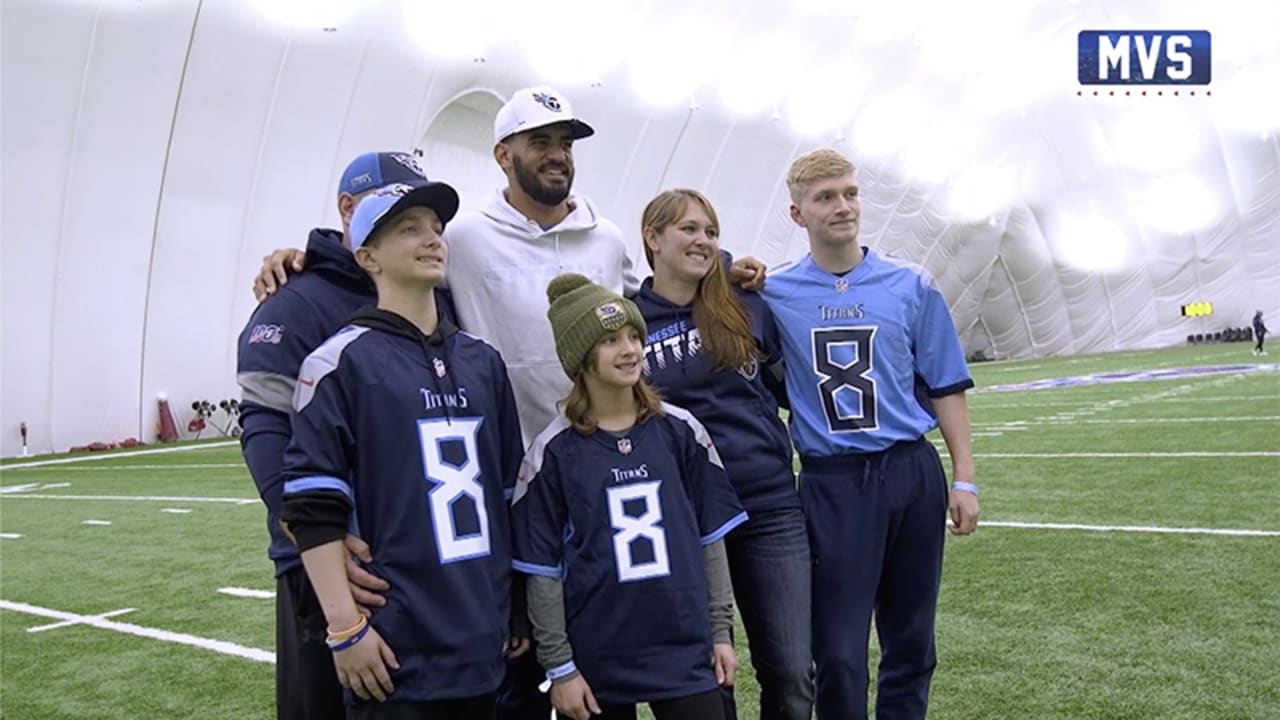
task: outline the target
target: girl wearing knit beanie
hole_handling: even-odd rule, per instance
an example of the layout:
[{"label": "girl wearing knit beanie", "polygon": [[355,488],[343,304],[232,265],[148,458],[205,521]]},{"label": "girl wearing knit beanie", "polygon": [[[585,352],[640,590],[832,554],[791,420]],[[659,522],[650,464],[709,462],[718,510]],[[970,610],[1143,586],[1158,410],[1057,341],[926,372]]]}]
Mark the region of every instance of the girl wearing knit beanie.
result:
[{"label": "girl wearing knit beanie", "polygon": [[663,402],[642,378],[644,321],[636,305],[579,275],[561,275],[548,286],[549,315],[561,364],[574,385],[561,413],[529,446],[513,496],[513,567],[529,576],[528,599],[539,661],[547,671],[553,705],[564,718],[635,718],[635,704],[648,702],[658,720],[724,720],[724,710],[718,686],[731,685],[737,664],[730,640],[732,598],[722,537],[748,519],[724,472],[720,457],[702,425],[683,409]]}]

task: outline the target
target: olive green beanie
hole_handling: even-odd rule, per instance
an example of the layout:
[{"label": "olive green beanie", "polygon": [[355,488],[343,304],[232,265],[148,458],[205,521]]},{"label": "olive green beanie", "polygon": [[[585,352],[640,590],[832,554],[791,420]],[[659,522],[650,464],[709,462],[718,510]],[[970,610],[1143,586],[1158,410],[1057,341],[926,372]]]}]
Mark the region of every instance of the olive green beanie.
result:
[{"label": "olive green beanie", "polygon": [[646,324],[640,311],[634,303],[592,282],[583,275],[570,273],[557,276],[548,284],[547,295],[550,305],[547,313],[555,340],[558,357],[567,375],[573,379],[583,368],[583,364],[596,344],[606,336],[630,324],[635,328],[643,339],[647,332]]}]

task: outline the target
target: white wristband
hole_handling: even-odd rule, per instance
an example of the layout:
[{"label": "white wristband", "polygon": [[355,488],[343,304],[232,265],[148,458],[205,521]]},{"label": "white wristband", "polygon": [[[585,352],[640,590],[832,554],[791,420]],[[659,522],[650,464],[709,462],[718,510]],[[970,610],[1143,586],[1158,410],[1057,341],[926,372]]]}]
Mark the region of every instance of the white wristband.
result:
[{"label": "white wristband", "polygon": [[978,488],[976,484],[962,481],[956,481],[951,484],[951,489],[967,492],[978,496]]}]

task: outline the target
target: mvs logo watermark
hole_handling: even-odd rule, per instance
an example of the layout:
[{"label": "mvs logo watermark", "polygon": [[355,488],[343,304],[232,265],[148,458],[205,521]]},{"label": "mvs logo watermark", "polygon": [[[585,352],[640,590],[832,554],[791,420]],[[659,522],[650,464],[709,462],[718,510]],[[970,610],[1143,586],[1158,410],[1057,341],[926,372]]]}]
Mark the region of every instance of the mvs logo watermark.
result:
[{"label": "mvs logo watermark", "polygon": [[1078,80],[1083,85],[1209,85],[1211,78],[1211,37],[1209,31],[1143,30],[1084,30],[1078,34]]}]

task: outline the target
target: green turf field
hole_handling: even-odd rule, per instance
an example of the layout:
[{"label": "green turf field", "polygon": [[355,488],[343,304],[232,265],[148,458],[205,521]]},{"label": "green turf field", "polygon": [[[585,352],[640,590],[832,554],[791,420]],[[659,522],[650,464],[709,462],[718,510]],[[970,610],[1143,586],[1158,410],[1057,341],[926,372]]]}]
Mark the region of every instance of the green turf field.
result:
[{"label": "green turf field", "polygon": [[[1280,718],[1280,370],[1270,369],[1038,389],[988,391],[992,387],[1090,374],[1256,364],[1247,343],[973,366],[981,392],[970,394],[984,524],[973,537],[948,539],[939,622],[939,669],[934,677],[931,718],[1126,718],[1173,719]],[[219,588],[273,589],[261,506],[234,444],[202,444],[176,452],[105,455],[31,467],[10,459],[0,473],[0,716],[14,720],[74,718],[272,718],[273,714],[273,600],[220,594]],[[745,646],[738,683],[741,718],[756,717],[756,695]]]}]

